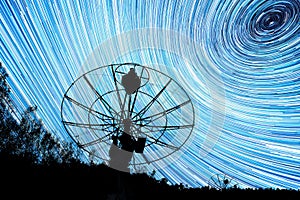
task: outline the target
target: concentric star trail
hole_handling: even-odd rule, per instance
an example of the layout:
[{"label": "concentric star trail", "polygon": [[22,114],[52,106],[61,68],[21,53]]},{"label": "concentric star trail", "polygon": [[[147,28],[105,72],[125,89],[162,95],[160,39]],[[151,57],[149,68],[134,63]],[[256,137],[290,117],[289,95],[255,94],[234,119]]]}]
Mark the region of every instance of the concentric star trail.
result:
[{"label": "concentric star trail", "polygon": [[[20,1],[0,1],[0,12],[1,24],[0,29],[1,45],[0,58],[9,75],[8,81],[12,91],[12,98],[19,113],[30,105],[37,105],[37,116],[41,118],[46,128],[63,140],[71,141],[61,121],[61,102],[67,89],[79,76],[94,68],[115,63],[139,63],[165,73],[182,86],[191,99],[195,110],[195,121],[192,140],[179,158],[158,170],[157,178],[165,177],[172,183],[183,183],[193,187],[206,186],[213,175],[224,174],[232,178],[242,187],[268,187],[300,189],[300,17],[300,0],[241,0],[225,1],[219,0],[179,1],[107,1],[65,1],[61,0],[37,1],[24,0]],[[175,104],[183,94],[175,88],[169,88],[174,96],[166,99],[165,104]],[[170,123],[174,122],[170,127],[175,128],[177,121],[172,117]],[[101,79],[114,82],[103,75]],[[145,106],[149,100],[145,94]],[[81,127],[87,127],[83,122]],[[80,89],[84,86],[76,85]],[[72,125],[72,121],[67,122]]]}]

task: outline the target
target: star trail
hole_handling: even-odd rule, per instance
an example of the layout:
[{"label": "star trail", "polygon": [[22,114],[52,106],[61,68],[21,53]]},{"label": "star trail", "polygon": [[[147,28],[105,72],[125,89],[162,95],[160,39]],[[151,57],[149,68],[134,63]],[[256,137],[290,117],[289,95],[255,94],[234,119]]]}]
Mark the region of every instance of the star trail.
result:
[{"label": "star trail", "polygon": [[[91,70],[116,63],[138,63],[165,74],[172,79],[155,79],[154,85],[161,80],[163,85],[170,81],[181,86],[189,97],[184,100],[183,93],[175,92],[173,96],[165,97],[170,108],[180,101],[192,103],[195,116],[194,126],[187,145],[183,146],[178,157],[154,165],[147,170],[158,169],[157,178],[165,177],[172,183],[183,183],[193,187],[206,186],[213,175],[224,174],[234,179],[241,187],[267,187],[300,189],[300,10],[300,0],[248,0],[220,1],[216,0],[182,1],[135,1],[131,0],[117,1],[112,0],[72,1],[55,0],[43,1],[5,1],[0,1],[0,10],[1,24],[0,28],[1,46],[0,59],[9,75],[8,81],[11,88],[13,102],[19,112],[32,104],[38,107],[36,114],[43,122],[46,128],[62,140],[72,141],[64,126],[61,117],[61,106],[66,90],[81,76]],[[173,115],[169,120],[173,128],[178,122]],[[78,88],[85,89],[86,82],[77,82]],[[165,143],[177,135],[167,135],[163,139]],[[145,94],[143,99],[138,100],[145,105],[149,100]],[[163,153],[152,149],[153,155]],[[98,91],[106,92],[104,86]]]}]

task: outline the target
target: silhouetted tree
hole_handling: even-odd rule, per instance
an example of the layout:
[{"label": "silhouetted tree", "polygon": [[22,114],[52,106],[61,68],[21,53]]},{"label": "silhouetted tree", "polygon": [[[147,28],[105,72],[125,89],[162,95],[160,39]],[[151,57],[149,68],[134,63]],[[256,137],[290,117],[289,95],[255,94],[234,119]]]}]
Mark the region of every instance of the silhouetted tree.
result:
[{"label": "silhouetted tree", "polygon": [[11,113],[12,106],[9,94],[10,94],[10,89],[8,85],[7,80],[8,74],[0,62],[0,134],[0,152],[10,149],[9,150],[17,148],[14,146],[15,136],[16,136],[14,132],[16,131],[17,127],[17,122],[13,117]]},{"label": "silhouetted tree", "polygon": [[1,107],[6,107],[7,101],[8,103],[9,99],[8,96],[9,98],[10,89],[8,85],[6,80],[8,76],[8,75],[4,67],[3,68],[1,61],[0,63],[0,97],[1,95],[0,103]]},{"label": "silhouetted tree", "polygon": [[[59,193],[59,197],[65,197],[69,199],[81,195],[87,198],[95,196],[98,199],[103,199],[116,198],[118,194],[126,194],[127,199],[135,200],[138,199],[159,199],[159,197],[173,199],[192,199],[204,196],[214,199],[217,198],[227,199],[237,196],[237,197],[246,196],[249,198],[260,197],[264,195],[270,197],[282,198],[297,199],[291,196],[299,197],[300,190],[275,190],[270,188],[262,189],[240,189],[236,185],[228,188],[231,180],[227,179],[223,179],[222,185],[225,185],[226,190],[220,190],[206,186],[201,188],[188,188],[181,183],[173,186],[168,184],[167,179],[155,180],[154,176],[156,172],[154,169],[149,175],[140,173],[130,175],[126,173],[118,171],[103,165],[86,165],[80,161],[81,150],[74,144],[66,142],[61,142],[43,126],[42,121],[36,118],[35,112],[37,108],[36,106],[30,106],[22,113],[20,121],[15,119],[12,113],[14,108],[11,103],[10,96],[10,89],[6,80],[8,76],[4,68],[0,64],[0,158],[1,168],[0,172],[1,182],[1,195],[5,196],[6,191],[11,200],[14,194],[22,194],[22,198],[26,198],[25,194],[20,192],[20,188],[30,192],[28,197],[32,198],[36,194],[32,192],[35,189],[50,198],[52,194],[56,199],[58,192],[48,192],[63,188]],[[40,168],[32,168],[24,165],[24,161],[28,161],[32,164],[39,164]],[[54,169],[47,166],[57,166],[57,164],[63,167]],[[65,189],[67,185],[72,191]],[[14,192],[9,191],[12,187]],[[41,176],[34,176],[37,174]]]},{"label": "silhouetted tree", "polygon": [[0,134],[0,153],[8,155],[21,157],[35,164],[39,164],[50,165],[56,163],[69,163],[79,161],[79,157],[82,152],[71,143],[65,142],[61,142],[52,134],[44,128],[41,120],[36,118],[35,111],[37,110],[37,106],[30,106],[21,114],[21,118],[19,122],[13,117],[12,113],[14,109],[10,99],[10,89],[7,80],[8,75],[1,63],[0,68]]}]

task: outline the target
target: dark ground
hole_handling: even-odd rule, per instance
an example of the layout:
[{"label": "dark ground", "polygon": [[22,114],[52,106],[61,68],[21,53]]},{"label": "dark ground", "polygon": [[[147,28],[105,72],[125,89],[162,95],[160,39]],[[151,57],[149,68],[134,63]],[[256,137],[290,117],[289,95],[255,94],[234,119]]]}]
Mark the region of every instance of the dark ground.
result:
[{"label": "dark ground", "polygon": [[157,180],[146,174],[130,174],[114,170],[104,165],[88,165],[80,163],[75,163],[62,165],[56,164],[52,166],[44,166],[34,165],[19,158],[7,158],[1,157],[1,184],[0,188],[2,199],[90,199],[122,199],[133,200],[152,199],[156,200],[163,199],[182,199],[186,200],[191,199],[243,199],[247,198],[264,199],[277,199],[292,200],[300,199],[300,190],[288,190],[260,189],[230,189],[219,191],[207,187],[197,188],[186,188],[179,185],[168,185],[164,180]]}]

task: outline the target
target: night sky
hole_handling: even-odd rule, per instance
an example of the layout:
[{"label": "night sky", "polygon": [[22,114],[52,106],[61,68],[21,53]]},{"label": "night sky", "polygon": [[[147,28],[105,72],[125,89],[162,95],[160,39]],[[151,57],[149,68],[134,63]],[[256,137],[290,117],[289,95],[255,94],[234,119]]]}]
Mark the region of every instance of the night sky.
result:
[{"label": "night sky", "polygon": [[[143,117],[152,116],[170,109],[166,115],[149,124],[157,129],[147,129],[154,138],[160,137],[161,144],[155,144],[145,148],[145,156],[154,162],[139,165],[139,169],[132,170],[156,171],[157,178],[165,177],[172,183],[183,183],[193,187],[206,186],[213,175],[220,174],[232,178],[242,187],[267,187],[300,189],[300,6],[300,0],[267,1],[261,0],[220,1],[216,0],[182,1],[135,1],[131,0],[115,1],[102,0],[80,1],[49,0],[41,1],[10,1],[2,0],[0,4],[0,15],[1,19],[0,32],[1,44],[0,59],[9,75],[8,82],[12,91],[12,98],[18,114],[31,105],[37,105],[36,116],[41,119],[47,129],[63,141],[74,141],[83,144],[103,136],[105,131],[85,126],[71,125],[74,123],[99,123],[94,115],[87,112],[83,105],[109,115],[93,88],[115,109],[119,108],[117,92],[105,93],[116,90],[115,86],[120,84],[121,73],[117,73],[116,68],[120,63],[136,63],[136,69],[142,75],[142,69],[147,69],[145,86],[141,89],[136,101],[135,115],[165,87],[162,94]],[[87,150],[95,154],[94,161],[105,162],[110,141],[102,141],[96,144],[87,146]],[[161,137],[158,133],[164,125],[168,126]],[[136,155],[135,162],[143,163],[143,158]],[[175,153],[169,153],[174,151],[171,144],[178,148]],[[125,97],[124,90],[120,96]],[[88,152],[85,159],[89,159]]]}]

